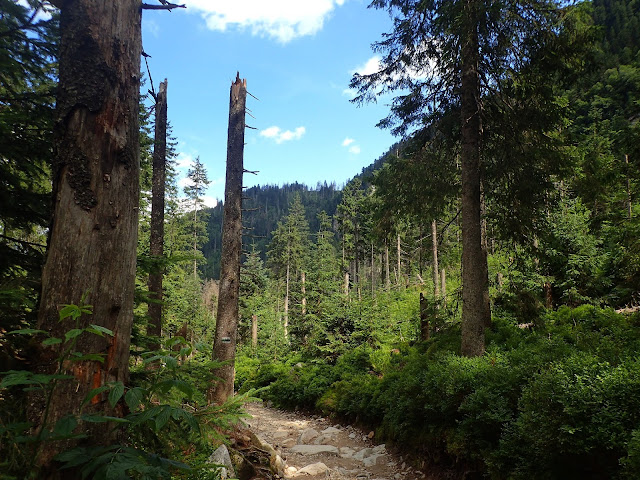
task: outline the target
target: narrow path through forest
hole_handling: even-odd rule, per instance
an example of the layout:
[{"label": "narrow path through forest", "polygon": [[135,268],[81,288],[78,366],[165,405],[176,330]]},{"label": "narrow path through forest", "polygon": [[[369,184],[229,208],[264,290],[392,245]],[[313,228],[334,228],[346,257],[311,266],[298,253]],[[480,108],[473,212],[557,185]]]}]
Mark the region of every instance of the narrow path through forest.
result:
[{"label": "narrow path through forest", "polygon": [[409,466],[402,456],[389,451],[384,444],[377,444],[373,438],[373,433],[364,431],[354,427],[340,425],[320,416],[310,416],[300,412],[285,412],[256,403],[246,405],[246,410],[253,417],[245,421],[252,432],[274,447],[285,462],[284,471],[287,478],[329,479],[342,480],[411,480],[428,479],[427,475]]}]

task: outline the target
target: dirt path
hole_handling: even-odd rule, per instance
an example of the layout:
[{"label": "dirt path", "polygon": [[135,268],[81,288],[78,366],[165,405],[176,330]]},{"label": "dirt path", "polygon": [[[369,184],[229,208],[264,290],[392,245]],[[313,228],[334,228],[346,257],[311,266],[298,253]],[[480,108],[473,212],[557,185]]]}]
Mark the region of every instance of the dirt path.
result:
[{"label": "dirt path", "polygon": [[338,425],[325,418],[317,416],[307,416],[298,412],[285,412],[267,407],[261,404],[253,403],[246,406],[246,411],[254,417],[245,421],[251,430],[275,448],[286,464],[284,471],[287,478],[329,479],[336,480],[425,480],[427,476],[405,464],[402,456],[392,454],[382,445],[378,445],[372,440],[373,434],[362,431],[351,426]]}]

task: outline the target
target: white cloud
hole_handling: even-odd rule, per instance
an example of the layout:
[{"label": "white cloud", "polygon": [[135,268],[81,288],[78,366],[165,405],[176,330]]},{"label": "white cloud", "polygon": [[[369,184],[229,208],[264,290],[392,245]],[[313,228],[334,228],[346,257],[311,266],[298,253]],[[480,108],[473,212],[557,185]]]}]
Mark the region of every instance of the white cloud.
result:
[{"label": "white cloud", "polygon": [[[54,11],[54,7],[45,3],[43,3],[38,7],[38,11],[35,17],[35,21],[47,21],[52,17],[51,13]],[[28,9],[33,12],[32,8],[26,0],[18,0],[17,3]]]},{"label": "white cloud", "polygon": [[348,73],[353,75],[357,73],[361,75],[368,75],[379,72],[381,69],[381,56],[375,55],[369,59],[363,64],[357,67]]},{"label": "white cloud", "polygon": [[248,30],[252,35],[272,38],[282,43],[286,43],[298,37],[315,34],[322,29],[325,21],[336,8],[344,4],[345,0],[248,0],[231,2],[223,0],[184,0],[189,10],[199,12],[205,20],[207,27],[212,30],[224,31],[228,29]]},{"label": "white cloud", "polygon": [[180,190],[181,192],[185,187],[189,186],[192,186],[193,184],[189,177],[183,177],[178,179],[177,183]]},{"label": "white cloud", "polygon": [[348,152],[352,154],[357,155],[361,153],[361,148],[359,145],[355,144],[355,140],[353,138],[347,137],[343,140],[342,145],[344,147],[348,147]]},{"label": "white cloud", "polygon": [[186,170],[192,167],[194,163],[194,157],[190,154],[184,152],[180,152],[176,159],[176,168]]},{"label": "white cloud", "polygon": [[207,207],[212,208],[216,206],[218,202],[219,201],[215,198],[211,196],[206,195],[202,197],[203,202]]},{"label": "white cloud", "polygon": [[296,127],[294,131],[289,130],[283,131],[280,127],[276,126],[272,126],[260,132],[260,136],[268,138],[274,139],[277,144],[287,141],[300,139],[306,132],[306,128],[304,126]]}]

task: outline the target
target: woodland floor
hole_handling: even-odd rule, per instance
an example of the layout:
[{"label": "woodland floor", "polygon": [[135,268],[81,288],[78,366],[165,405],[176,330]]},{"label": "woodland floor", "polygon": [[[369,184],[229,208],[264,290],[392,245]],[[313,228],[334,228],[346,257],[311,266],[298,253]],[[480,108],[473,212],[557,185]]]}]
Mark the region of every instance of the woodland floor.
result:
[{"label": "woodland floor", "polygon": [[363,431],[350,425],[340,425],[324,417],[307,415],[300,412],[284,412],[255,402],[244,407],[253,418],[245,420],[250,430],[275,448],[286,464],[285,473],[286,478],[330,479],[335,480],[418,480],[431,478],[424,473],[409,466],[402,455],[392,452],[383,445],[376,444],[372,432]]}]

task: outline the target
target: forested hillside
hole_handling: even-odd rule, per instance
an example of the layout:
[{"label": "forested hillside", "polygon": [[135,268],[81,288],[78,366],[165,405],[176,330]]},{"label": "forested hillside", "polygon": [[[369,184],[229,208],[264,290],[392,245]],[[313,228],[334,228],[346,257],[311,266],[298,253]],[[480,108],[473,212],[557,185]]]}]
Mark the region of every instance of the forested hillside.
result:
[{"label": "forested hillside", "polygon": [[[141,41],[142,18],[150,11],[177,17],[181,5],[121,0],[51,2],[0,0],[0,479],[171,478],[218,480],[223,474],[209,456],[222,444],[228,445],[243,479],[279,476],[276,453],[262,465],[237,429],[244,403],[259,397],[282,409],[303,409],[360,425],[437,479],[639,479],[640,473],[640,0],[552,1],[452,1],[373,0],[371,7],[391,16],[390,28],[374,46],[378,68],[353,74],[349,90],[358,106],[379,100],[389,108],[379,127],[393,130],[399,141],[343,186],[320,181],[313,187],[295,183],[242,188],[243,161],[247,84],[238,73],[230,89],[227,157],[236,196],[227,206],[205,207],[209,172],[199,156],[190,162],[183,189],[178,188],[180,139],[172,135],[172,92],[183,88],[178,80],[155,83]],[[306,130],[274,127],[261,137],[276,144],[302,139]],[[342,149],[356,141],[346,136]]]}]

